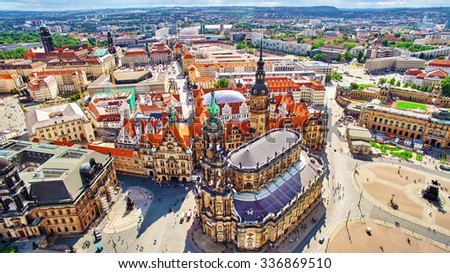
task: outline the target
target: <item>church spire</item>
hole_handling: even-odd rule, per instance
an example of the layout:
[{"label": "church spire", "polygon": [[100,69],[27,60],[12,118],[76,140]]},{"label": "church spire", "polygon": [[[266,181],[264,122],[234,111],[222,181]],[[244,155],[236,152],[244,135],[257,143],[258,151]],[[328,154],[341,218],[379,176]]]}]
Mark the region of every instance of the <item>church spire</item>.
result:
[{"label": "church spire", "polygon": [[215,98],[215,94],[214,89],[212,89],[211,94],[211,100],[210,104],[207,109],[209,116],[216,116],[218,115],[220,111],[220,107],[217,104]]},{"label": "church spire", "polygon": [[169,126],[170,125],[174,125],[176,122],[176,118],[175,113],[172,106],[169,106],[168,115]]}]

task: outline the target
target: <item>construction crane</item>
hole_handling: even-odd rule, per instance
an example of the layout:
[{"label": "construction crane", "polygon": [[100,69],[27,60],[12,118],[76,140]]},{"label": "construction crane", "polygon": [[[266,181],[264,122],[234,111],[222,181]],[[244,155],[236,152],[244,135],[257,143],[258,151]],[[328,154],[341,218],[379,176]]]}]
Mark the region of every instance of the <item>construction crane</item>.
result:
[{"label": "construction crane", "polygon": [[176,92],[177,94],[177,89],[175,80],[173,79],[169,79],[169,85],[168,92],[170,93],[173,88],[175,94]]},{"label": "construction crane", "polygon": [[81,83],[79,79],[77,79],[77,85],[76,83],[78,91],[80,97],[81,103],[82,108],[85,108],[85,106],[82,92],[81,87]]},{"label": "construction crane", "polygon": [[117,96],[117,88],[115,83],[115,79],[114,76],[113,71],[110,71],[111,80],[113,87],[113,95],[115,99]]}]

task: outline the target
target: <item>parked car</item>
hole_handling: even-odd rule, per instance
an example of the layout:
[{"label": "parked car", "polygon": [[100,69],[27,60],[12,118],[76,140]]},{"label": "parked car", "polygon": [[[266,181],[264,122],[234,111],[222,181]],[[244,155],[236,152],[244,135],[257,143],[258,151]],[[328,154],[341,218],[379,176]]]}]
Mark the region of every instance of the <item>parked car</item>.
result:
[{"label": "parked car", "polygon": [[442,164],[440,165],[440,169],[441,169],[445,171],[450,171],[450,166]]}]

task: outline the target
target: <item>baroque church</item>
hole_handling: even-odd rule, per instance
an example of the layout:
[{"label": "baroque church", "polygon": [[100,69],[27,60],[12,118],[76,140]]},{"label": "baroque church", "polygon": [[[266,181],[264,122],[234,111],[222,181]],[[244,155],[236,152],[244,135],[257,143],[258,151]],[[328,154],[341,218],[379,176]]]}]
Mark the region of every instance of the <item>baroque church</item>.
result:
[{"label": "baroque church", "polygon": [[[197,185],[197,213],[199,222],[205,235],[215,242],[235,244],[238,249],[245,251],[257,251],[269,244],[276,246],[285,235],[293,231],[306,217],[311,210],[321,202],[321,193],[325,167],[322,162],[309,153],[305,144],[303,130],[297,130],[293,123],[295,117],[289,114],[281,115],[271,119],[270,104],[276,103],[275,98],[270,98],[270,91],[265,81],[264,63],[261,48],[256,75],[256,80],[250,91],[250,124],[239,123],[229,126],[219,116],[221,109],[216,103],[214,90],[211,91],[211,101],[207,108],[208,119],[203,123],[202,135],[197,137],[197,146],[193,145],[203,173]],[[326,126],[326,116],[315,115],[306,119],[321,129]],[[226,138],[234,133],[238,136],[245,133],[245,137],[236,137],[237,146],[232,148]]]}]

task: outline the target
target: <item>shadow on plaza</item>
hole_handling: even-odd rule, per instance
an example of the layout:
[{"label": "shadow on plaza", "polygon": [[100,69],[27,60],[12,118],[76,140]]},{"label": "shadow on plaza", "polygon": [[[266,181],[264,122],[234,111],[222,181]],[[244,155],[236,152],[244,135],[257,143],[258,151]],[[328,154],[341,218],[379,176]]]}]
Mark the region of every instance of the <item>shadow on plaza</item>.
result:
[{"label": "shadow on plaza", "polygon": [[119,173],[118,178],[123,188],[123,192],[127,192],[130,187],[139,186],[151,191],[153,199],[147,211],[139,225],[137,237],[139,238],[146,230],[150,226],[161,218],[170,213],[180,214],[181,213],[180,209],[189,191],[185,191],[185,186],[192,188],[193,184],[181,183],[173,181],[163,183],[160,187],[155,184],[154,180],[147,178],[133,176],[121,175]]}]

